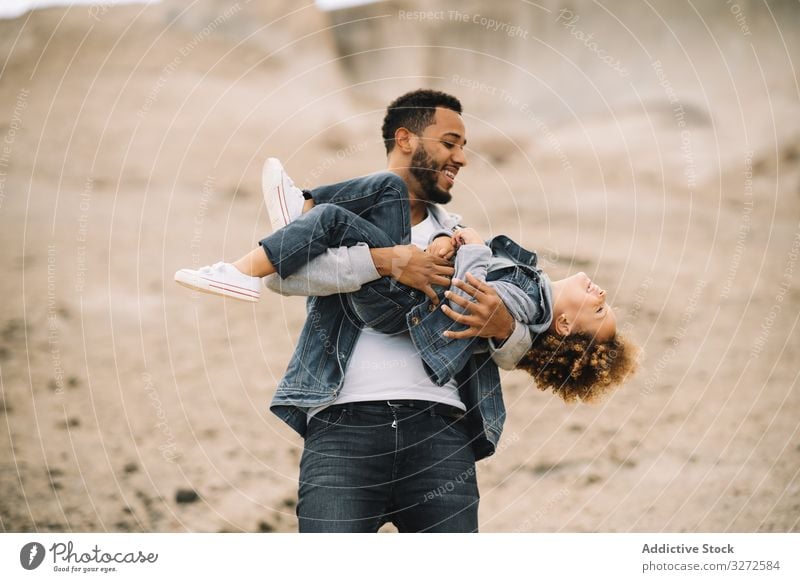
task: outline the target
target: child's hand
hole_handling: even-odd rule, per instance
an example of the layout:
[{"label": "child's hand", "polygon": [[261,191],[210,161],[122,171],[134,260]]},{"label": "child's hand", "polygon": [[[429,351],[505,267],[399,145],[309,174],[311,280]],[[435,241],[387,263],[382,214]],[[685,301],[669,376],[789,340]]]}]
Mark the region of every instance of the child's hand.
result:
[{"label": "child's hand", "polygon": [[450,260],[454,255],[457,249],[454,237],[444,236],[439,236],[431,242],[426,250],[429,253],[435,256]]},{"label": "child's hand", "polygon": [[475,230],[471,228],[464,228],[456,231],[453,238],[456,239],[458,246],[465,244],[476,244],[483,245],[486,243]]}]

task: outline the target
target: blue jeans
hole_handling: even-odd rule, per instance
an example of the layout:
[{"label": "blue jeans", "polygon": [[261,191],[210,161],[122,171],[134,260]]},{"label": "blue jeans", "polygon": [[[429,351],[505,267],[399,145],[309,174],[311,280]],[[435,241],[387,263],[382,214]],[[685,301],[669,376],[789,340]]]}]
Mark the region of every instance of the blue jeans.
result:
[{"label": "blue jeans", "polygon": [[[290,275],[330,248],[364,243],[372,249],[410,243],[410,210],[407,190],[400,177],[390,173],[381,173],[365,178],[361,178],[315,189],[311,192],[315,207],[278,231],[261,240],[260,244],[281,277]],[[388,334],[407,331],[406,314],[426,298],[423,293],[399,283],[391,277],[383,277],[364,286],[358,291],[342,296],[356,317],[366,326]]]},{"label": "blue jeans", "polygon": [[300,466],[299,502],[297,508],[300,532],[329,532],[374,533],[385,523],[392,522],[400,532],[477,532],[479,495],[476,479],[475,459],[465,422],[436,414],[431,410],[421,410],[384,402],[360,402],[328,407],[310,419]]}]

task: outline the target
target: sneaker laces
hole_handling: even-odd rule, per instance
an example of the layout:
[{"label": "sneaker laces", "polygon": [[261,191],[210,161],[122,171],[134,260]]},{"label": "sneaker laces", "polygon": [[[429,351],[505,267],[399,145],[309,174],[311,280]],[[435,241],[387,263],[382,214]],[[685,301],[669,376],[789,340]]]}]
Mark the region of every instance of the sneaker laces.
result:
[{"label": "sneaker laces", "polygon": [[284,171],[282,172],[284,177],[288,182],[289,186],[296,189],[296,188],[295,184],[290,176]]},{"label": "sneaker laces", "polygon": [[216,264],[204,266],[199,269],[198,268],[198,272],[206,274],[210,274],[218,270],[221,270],[225,262],[217,262]]}]

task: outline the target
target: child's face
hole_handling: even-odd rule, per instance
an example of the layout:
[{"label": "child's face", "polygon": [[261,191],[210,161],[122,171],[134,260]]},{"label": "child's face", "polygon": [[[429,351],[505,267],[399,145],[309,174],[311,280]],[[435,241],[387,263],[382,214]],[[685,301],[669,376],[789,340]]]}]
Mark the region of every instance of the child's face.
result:
[{"label": "child's face", "polygon": [[559,317],[563,315],[569,323],[569,333],[585,333],[594,337],[599,341],[608,341],[616,335],[616,317],[612,309],[606,302],[606,292],[598,286],[582,271],[561,281],[555,300],[555,316]]}]

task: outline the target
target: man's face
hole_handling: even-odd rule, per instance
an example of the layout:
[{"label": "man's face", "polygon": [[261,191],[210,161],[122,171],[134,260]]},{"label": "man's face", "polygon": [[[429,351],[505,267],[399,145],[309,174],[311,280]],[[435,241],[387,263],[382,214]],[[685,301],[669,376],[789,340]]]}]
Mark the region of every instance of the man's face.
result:
[{"label": "man's face", "polygon": [[452,198],[450,191],[454,184],[457,173],[467,162],[463,149],[466,145],[465,128],[462,117],[451,109],[437,108],[433,123],[425,128],[419,138],[417,147],[412,156],[410,172],[420,184],[419,198],[432,203],[447,204]]}]

